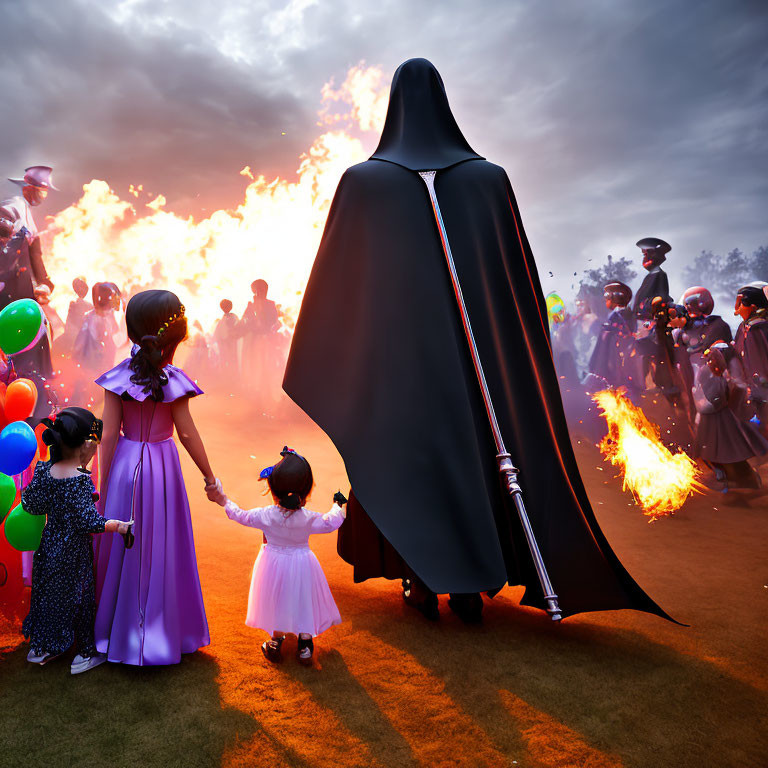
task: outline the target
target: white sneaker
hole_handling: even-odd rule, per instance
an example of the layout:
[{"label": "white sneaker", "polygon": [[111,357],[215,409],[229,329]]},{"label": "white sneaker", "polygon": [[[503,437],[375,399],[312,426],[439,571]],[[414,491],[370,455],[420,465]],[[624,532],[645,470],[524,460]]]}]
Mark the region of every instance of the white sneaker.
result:
[{"label": "white sneaker", "polygon": [[31,662],[42,666],[55,659],[62,655],[61,653],[57,654],[52,654],[45,652],[40,655],[36,655],[34,651],[30,650],[27,656],[27,661]]},{"label": "white sneaker", "polygon": [[99,654],[89,657],[84,657],[79,654],[73,659],[70,669],[72,675],[80,674],[96,667],[104,663],[107,659],[106,654]]}]

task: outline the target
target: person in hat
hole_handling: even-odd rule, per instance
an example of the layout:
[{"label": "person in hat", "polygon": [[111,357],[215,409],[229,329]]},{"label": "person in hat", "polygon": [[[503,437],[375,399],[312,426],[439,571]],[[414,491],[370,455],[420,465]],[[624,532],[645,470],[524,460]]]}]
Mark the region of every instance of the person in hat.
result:
[{"label": "person in hat", "polygon": [[656,335],[653,328],[655,320],[652,304],[654,298],[660,297],[667,306],[673,303],[669,290],[668,278],[661,265],[666,259],[666,254],[672,249],[669,244],[658,238],[650,237],[639,240],[636,244],[642,251],[643,266],[648,272],[636,293],[633,307],[635,315],[642,325],[637,337],[636,347],[642,361],[643,380],[658,367],[657,362],[658,349]]},{"label": "person in hat", "polygon": [[26,169],[23,178],[8,180],[21,187],[22,195],[0,201],[1,215],[13,223],[13,248],[0,259],[4,271],[10,266],[15,275],[16,285],[5,283],[10,289],[11,301],[22,298],[34,298],[32,280],[37,285],[46,284],[52,292],[54,285],[47,273],[43,261],[39,232],[32,213],[32,208],[41,204],[47,197],[50,190],[58,191],[51,181],[52,168],[45,166],[31,166]]},{"label": "person in hat", "polygon": [[737,292],[734,314],[741,317],[742,321],[737,330],[734,342],[736,351],[743,364],[746,381],[749,388],[749,397],[764,434],[768,431],[768,290],[768,283],[756,281],[740,288]]},{"label": "person in hat", "polygon": [[652,317],[651,301],[657,296],[667,299],[671,303],[672,299],[669,295],[669,287],[668,278],[661,265],[666,259],[666,254],[671,251],[671,246],[660,238],[649,237],[639,240],[635,245],[641,249],[643,256],[643,266],[648,272],[636,293],[633,308],[637,318],[648,319]]}]

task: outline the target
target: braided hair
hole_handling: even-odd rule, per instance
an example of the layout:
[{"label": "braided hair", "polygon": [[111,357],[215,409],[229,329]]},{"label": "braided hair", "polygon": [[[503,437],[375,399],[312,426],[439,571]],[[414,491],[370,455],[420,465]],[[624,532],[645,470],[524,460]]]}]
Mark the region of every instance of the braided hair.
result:
[{"label": "braided hair", "polygon": [[54,464],[71,455],[72,450],[79,448],[90,439],[98,441],[101,437],[103,426],[103,422],[86,409],[79,407],[68,407],[57,414],[55,421],[43,417],[42,422],[47,427],[42,434],[42,440],[50,449],[50,463]]},{"label": "braided hair", "polygon": [[187,337],[187,322],[181,302],[175,294],[166,290],[147,290],[134,295],[128,303],[126,310],[126,323],[129,338],[140,347],[132,358],[130,365],[132,372],[131,381],[136,384],[143,385],[145,393],[149,393],[154,400],[163,400],[162,387],[168,380],[163,368],[172,361],[176,348]]}]

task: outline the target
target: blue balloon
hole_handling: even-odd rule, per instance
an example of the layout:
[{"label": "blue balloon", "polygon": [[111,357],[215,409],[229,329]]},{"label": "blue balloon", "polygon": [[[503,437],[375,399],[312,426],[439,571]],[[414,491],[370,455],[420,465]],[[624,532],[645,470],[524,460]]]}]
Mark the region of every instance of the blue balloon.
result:
[{"label": "blue balloon", "polygon": [[0,471],[9,476],[19,474],[29,467],[35,456],[37,448],[37,441],[33,429],[23,421],[16,421],[7,425],[0,434]]}]

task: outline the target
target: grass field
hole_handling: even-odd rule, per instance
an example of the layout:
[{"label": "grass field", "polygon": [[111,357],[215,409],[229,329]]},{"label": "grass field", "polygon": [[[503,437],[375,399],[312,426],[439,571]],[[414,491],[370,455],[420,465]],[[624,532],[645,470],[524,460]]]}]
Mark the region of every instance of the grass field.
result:
[{"label": "grass field", "polygon": [[[313,537],[312,546],[323,564],[344,621],[318,638],[315,667],[303,668],[294,660],[295,640],[288,642],[283,665],[269,666],[258,649],[265,635],[244,625],[250,570],[260,542],[260,532],[239,527],[206,500],[193,467],[183,458],[192,507],[199,565],[212,639],[211,645],[170,668],[132,668],[108,664],[79,677],[69,676],[69,657],[39,668],[25,662],[27,650],[15,621],[0,624],[0,766],[270,766],[326,767],[367,766],[525,766],[529,768],[765,768],[768,764],[768,673],[766,633],[768,501],[715,493],[691,499],[677,516],[649,525],[591,446],[578,444],[577,453],[593,504],[609,540],[639,583],[687,629],[644,614],[629,611],[575,616],[557,627],[544,614],[517,606],[521,591],[507,588],[486,606],[483,626],[464,626],[441,599],[441,622],[430,624],[403,603],[396,583],[381,580],[354,586],[350,568],[335,556],[335,535]],[[261,504],[256,477],[286,442],[310,458],[318,484],[310,507],[326,512],[333,491],[346,485],[343,464],[327,438],[305,419],[248,421],[227,402],[208,397],[195,404],[200,427],[225,488],[242,506]]]}]

